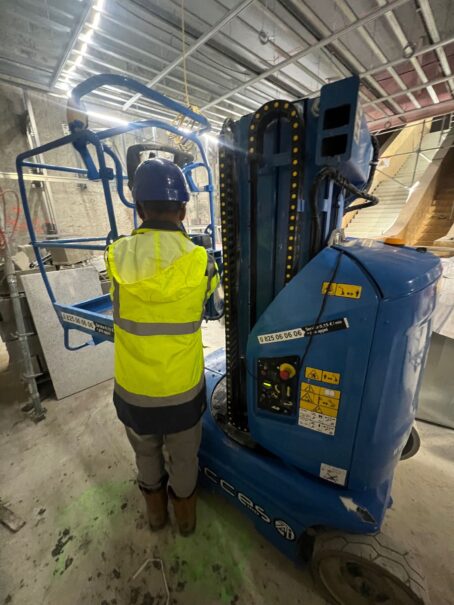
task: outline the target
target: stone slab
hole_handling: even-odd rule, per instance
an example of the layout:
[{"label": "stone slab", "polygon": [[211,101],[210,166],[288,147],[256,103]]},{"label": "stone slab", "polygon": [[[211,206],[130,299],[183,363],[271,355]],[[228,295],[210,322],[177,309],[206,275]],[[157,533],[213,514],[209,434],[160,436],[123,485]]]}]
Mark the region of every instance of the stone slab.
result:
[{"label": "stone slab", "polygon": [[[22,275],[22,282],[54,387],[57,399],[61,399],[113,377],[113,344],[105,342],[96,346],[87,347],[78,351],[68,351],[64,346],[63,331],[49,298],[40,274]],[[71,304],[101,295],[102,293],[97,271],[91,267],[49,272],[48,277],[57,300],[63,304]],[[70,331],[70,345],[76,346],[84,343],[90,338],[88,334],[76,331]]]}]

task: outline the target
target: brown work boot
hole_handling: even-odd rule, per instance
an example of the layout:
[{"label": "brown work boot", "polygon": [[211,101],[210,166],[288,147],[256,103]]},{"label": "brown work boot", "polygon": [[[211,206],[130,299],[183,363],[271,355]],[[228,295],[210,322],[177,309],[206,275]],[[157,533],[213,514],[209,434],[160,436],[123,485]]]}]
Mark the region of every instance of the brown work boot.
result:
[{"label": "brown work boot", "polygon": [[149,525],[152,531],[156,531],[162,528],[166,525],[168,517],[167,505],[168,501],[167,490],[164,486],[156,490],[147,490],[144,488],[140,488],[144,496],[146,502]]},{"label": "brown work boot", "polygon": [[180,534],[186,537],[194,533],[196,526],[196,490],[187,498],[178,498],[170,486],[169,490],[173,505],[174,511]]}]

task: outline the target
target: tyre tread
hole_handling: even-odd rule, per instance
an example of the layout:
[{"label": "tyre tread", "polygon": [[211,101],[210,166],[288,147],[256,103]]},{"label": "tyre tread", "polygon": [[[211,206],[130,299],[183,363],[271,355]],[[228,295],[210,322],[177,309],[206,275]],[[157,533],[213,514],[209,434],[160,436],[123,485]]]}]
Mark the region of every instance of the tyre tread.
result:
[{"label": "tyre tread", "polygon": [[414,555],[407,550],[401,549],[388,537],[380,533],[373,535],[349,534],[338,532],[329,531],[317,534],[315,541],[312,560],[312,570],[316,584],[320,587],[324,594],[325,598],[330,598],[317,573],[318,563],[324,556],[338,552],[342,552],[350,554],[376,564],[385,572],[393,575],[412,591],[416,598],[415,605],[431,605],[427,590],[424,576]]}]

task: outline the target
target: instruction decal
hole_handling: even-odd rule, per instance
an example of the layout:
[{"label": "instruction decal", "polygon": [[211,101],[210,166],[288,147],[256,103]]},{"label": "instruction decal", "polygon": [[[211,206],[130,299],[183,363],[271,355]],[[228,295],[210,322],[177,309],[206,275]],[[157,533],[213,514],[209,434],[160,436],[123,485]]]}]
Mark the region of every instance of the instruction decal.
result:
[{"label": "instruction decal", "polygon": [[347,470],[342,468],[337,467],[323,463],[321,463],[319,476],[322,478],[337,484],[344,486],[346,482]]},{"label": "instruction decal", "polygon": [[340,404],[341,392],[340,390],[317,386],[303,381],[301,385],[298,425],[319,432],[330,435],[335,435],[337,419]]},{"label": "instruction decal", "polygon": [[341,318],[303,327],[303,330],[306,336],[318,335],[349,328],[349,323],[346,317]]},{"label": "instruction decal", "polygon": [[360,299],[362,291],[362,286],[357,285],[337,283],[323,282],[322,287],[322,294],[327,294],[331,296],[343,297],[347,298],[356,299]]},{"label": "instruction decal", "polygon": [[62,320],[68,323],[71,323],[84,328],[104,335],[113,337],[114,333],[113,326],[111,326],[101,323],[86,319],[77,315],[65,312],[61,312],[61,316]]},{"label": "instruction decal", "polygon": [[295,339],[299,339],[316,335],[320,335],[349,328],[349,323],[346,317],[320,323],[278,332],[260,335],[256,336],[260,344],[265,344],[276,343]]},{"label": "instruction decal", "polygon": [[94,322],[95,326],[95,331],[101,334],[112,337],[114,336],[114,330],[113,326],[108,326],[110,325],[103,324],[96,322]]}]

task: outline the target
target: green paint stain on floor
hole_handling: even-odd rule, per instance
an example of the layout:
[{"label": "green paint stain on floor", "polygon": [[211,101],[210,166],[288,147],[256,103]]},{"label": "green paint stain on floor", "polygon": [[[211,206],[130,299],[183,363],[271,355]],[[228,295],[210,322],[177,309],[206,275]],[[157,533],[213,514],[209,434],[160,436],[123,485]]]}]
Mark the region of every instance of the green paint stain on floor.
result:
[{"label": "green paint stain on floor", "polygon": [[61,511],[56,520],[56,527],[60,529],[56,541],[60,538],[64,545],[58,557],[53,572],[54,577],[63,575],[68,559],[74,556],[74,552],[82,552],[89,547],[90,543],[98,538],[102,538],[108,531],[120,524],[119,515],[123,514],[122,506],[127,502],[129,494],[137,489],[130,480],[124,481],[111,481],[89,487],[73,500]]},{"label": "green paint stain on floor", "polygon": [[179,569],[178,578],[188,592],[199,596],[204,603],[218,602],[225,604],[229,604],[234,601],[235,597],[243,592],[244,585],[250,583],[249,562],[249,557],[253,544],[247,533],[240,530],[237,525],[237,517],[233,511],[223,509],[221,517],[209,504],[210,500],[198,500],[198,523],[196,533],[189,538],[184,538],[177,535],[174,540],[160,549],[162,557],[170,565],[178,563]]},{"label": "green paint stain on floor", "polygon": [[[249,523],[241,523],[237,510],[222,507],[222,512],[218,510],[219,500],[210,496],[199,498],[197,511],[198,519],[197,531],[190,538],[183,538],[169,527],[152,538],[147,527],[135,528],[138,502],[145,507],[133,481],[127,480],[106,482],[89,487],[62,509],[56,520],[57,531],[54,542],[62,539],[65,543],[58,557],[54,556],[55,566],[52,572],[52,582],[65,581],[67,573],[72,573],[81,556],[88,555],[95,565],[118,566],[125,578],[129,572],[121,564],[118,553],[122,553],[127,544],[137,547],[141,541],[143,547],[148,543],[149,556],[158,556],[163,560],[172,591],[181,603],[187,596],[188,602],[229,604],[237,602],[238,596],[253,592],[254,580],[249,560],[255,549],[252,528],[247,527]],[[148,556],[139,549],[141,560]],[[68,559],[72,570],[68,569]]]}]

